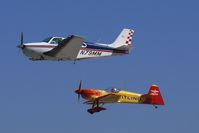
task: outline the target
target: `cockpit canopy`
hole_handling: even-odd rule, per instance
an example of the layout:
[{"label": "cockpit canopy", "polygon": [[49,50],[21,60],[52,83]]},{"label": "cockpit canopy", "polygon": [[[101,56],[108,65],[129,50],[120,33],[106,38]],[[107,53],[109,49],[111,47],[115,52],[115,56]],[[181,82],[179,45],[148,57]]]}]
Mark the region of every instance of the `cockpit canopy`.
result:
[{"label": "cockpit canopy", "polygon": [[110,87],[112,88],[108,88],[107,91],[110,92],[117,93],[121,90],[115,87]]},{"label": "cockpit canopy", "polygon": [[65,39],[61,37],[49,37],[41,41],[44,42],[52,44],[58,44],[63,40]]}]

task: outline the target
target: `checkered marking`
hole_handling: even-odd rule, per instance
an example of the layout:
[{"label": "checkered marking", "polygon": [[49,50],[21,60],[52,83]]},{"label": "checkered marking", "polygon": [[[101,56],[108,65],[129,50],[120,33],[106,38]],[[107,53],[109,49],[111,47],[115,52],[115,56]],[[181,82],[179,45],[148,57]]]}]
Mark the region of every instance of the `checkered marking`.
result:
[{"label": "checkered marking", "polygon": [[130,30],[127,37],[126,42],[127,45],[131,45],[132,41],[132,38],[133,34],[132,30]]}]

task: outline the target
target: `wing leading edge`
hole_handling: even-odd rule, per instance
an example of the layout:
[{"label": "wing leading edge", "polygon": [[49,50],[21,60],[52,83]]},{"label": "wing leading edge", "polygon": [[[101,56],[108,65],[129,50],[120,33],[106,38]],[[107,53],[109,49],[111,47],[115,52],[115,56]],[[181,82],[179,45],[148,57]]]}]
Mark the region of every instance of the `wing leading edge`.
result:
[{"label": "wing leading edge", "polygon": [[120,95],[112,94],[108,94],[97,98],[92,99],[92,100],[85,101],[84,104],[93,104],[94,101],[98,101],[98,102],[103,104],[112,103],[119,102],[119,100],[121,96]]}]

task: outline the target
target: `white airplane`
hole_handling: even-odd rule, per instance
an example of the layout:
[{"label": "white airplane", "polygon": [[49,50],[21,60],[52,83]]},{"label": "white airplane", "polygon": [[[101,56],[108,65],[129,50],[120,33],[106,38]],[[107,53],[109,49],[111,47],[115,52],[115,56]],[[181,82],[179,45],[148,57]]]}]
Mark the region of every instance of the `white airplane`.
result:
[{"label": "white airplane", "polygon": [[58,61],[65,60],[70,60],[74,61],[78,60],[96,58],[100,57],[104,57],[120,55],[124,55],[129,54],[132,47],[132,39],[134,31],[130,29],[123,29],[122,31],[115,41],[111,44],[105,44],[97,43],[85,42],[83,38],[79,36],[73,35],[66,37],[68,38],[58,37],[50,37],[40,42],[30,43],[23,43],[23,32],[21,35],[21,44],[17,46],[17,47],[21,49],[26,56],[31,60],[54,60]]}]

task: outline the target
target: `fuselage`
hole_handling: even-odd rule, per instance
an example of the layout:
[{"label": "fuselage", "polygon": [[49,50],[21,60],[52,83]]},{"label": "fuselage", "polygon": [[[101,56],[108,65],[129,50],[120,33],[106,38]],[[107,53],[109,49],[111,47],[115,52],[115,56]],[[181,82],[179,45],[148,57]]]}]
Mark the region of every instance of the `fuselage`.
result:
[{"label": "fuselage", "polygon": [[77,95],[78,93],[78,98],[79,100],[80,96],[86,100],[84,103],[85,104],[92,104],[92,108],[87,110],[88,112],[92,114],[96,112],[99,112],[107,109],[102,107],[105,104],[116,103],[120,103],[139,104],[147,104],[152,105],[156,108],[158,107],[155,105],[165,105],[164,100],[160,92],[160,90],[158,86],[156,85],[152,85],[149,90],[147,94],[141,94],[118,89],[114,87],[106,90],[86,89],[81,89],[81,80],[80,83],[79,87],[75,92]]},{"label": "fuselage", "polygon": [[[98,90],[92,89],[82,89],[81,91],[81,95],[84,99],[89,100],[93,100],[97,98],[102,97],[109,94],[113,94],[121,97],[119,99],[116,103],[129,103],[133,104],[142,103],[146,100],[144,96],[145,96],[145,95],[137,93],[125,91],[124,90],[116,91],[111,90],[111,91]],[[113,103],[111,100],[110,103]]]},{"label": "fuselage", "polygon": [[[65,39],[61,37],[52,37],[50,38],[44,39],[42,42],[28,43],[23,44],[23,47],[24,46],[22,50],[24,54],[32,60],[70,60],[69,58],[65,57],[65,58],[54,57],[43,54],[47,52],[48,52],[55,48],[57,46],[62,44],[59,44],[59,42]],[[120,50],[110,47],[106,44],[94,43],[88,42],[84,42],[81,47],[75,59],[70,59],[72,60],[78,60],[91,58],[104,57],[115,55],[118,55],[127,54],[126,51]]]}]

